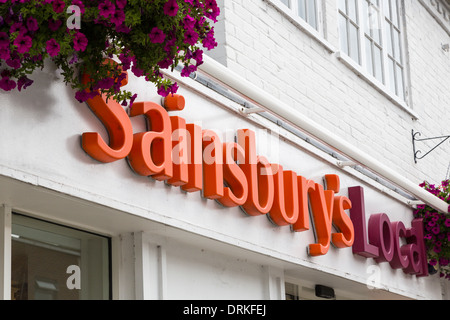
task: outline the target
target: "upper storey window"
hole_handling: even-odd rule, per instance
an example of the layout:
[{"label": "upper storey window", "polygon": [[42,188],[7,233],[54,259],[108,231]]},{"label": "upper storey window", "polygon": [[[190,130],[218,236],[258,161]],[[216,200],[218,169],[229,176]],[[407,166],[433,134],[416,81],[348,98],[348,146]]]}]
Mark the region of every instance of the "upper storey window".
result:
[{"label": "upper storey window", "polygon": [[318,31],[320,27],[319,24],[319,0],[281,0],[281,2],[311,26]]},{"label": "upper storey window", "polygon": [[402,100],[405,100],[405,59],[403,55],[402,31],[399,0],[338,0],[339,19],[340,41],[341,51],[347,55],[359,65],[372,77],[387,87],[390,92]]}]

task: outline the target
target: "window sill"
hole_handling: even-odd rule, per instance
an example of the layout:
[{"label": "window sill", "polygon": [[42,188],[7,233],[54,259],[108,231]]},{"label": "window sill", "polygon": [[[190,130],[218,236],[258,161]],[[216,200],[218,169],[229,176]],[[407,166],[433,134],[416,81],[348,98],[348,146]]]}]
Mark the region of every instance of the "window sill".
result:
[{"label": "window sill", "polygon": [[265,0],[284,15],[297,27],[305,33],[316,41],[321,45],[331,54],[336,53],[337,49],[321,35],[319,31],[318,31],[310,25],[300,17],[298,16],[291,10],[278,0]]},{"label": "window sill", "polygon": [[336,52],[336,56],[340,61],[368,83],[370,85],[382,94],[393,103],[409,114],[413,120],[418,120],[418,116],[405,102],[397,96],[389,91],[385,85],[371,75],[366,72],[362,67],[344,53],[340,52]]}]

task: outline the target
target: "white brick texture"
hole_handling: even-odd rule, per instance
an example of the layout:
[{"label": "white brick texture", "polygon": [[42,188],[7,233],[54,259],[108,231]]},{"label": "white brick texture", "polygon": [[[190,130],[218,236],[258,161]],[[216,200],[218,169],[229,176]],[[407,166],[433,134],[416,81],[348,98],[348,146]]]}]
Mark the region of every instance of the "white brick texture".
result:
[{"label": "white brick texture", "polygon": [[[450,42],[449,36],[417,0],[401,0],[404,9],[406,45],[411,99],[411,107],[418,116],[418,120],[414,120],[410,114],[391,101],[340,61],[335,53],[331,53],[315,39],[303,31],[266,0],[221,0],[222,14],[216,32],[220,45],[212,56],[247,79],[317,122],[326,126],[341,137],[399,172],[412,181],[419,183],[425,179],[436,184],[445,178],[450,164],[450,143],[444,144],[418,163],[414,164],[411,130],[421,131],[423,137],[450,135],[450,54],[442,49],[442,44]],[[339,50],[339,34],[337,22],[337,0],[324,0],[325,37],[330,44]],[[428,145],[421,143],[419,147],[426,152]]]}]

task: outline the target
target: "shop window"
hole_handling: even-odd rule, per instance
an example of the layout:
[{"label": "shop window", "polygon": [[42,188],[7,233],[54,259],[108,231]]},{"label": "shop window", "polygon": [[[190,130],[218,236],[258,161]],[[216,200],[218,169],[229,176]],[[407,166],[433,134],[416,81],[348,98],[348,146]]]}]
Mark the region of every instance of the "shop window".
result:
[{"label": "shop window", "polygon": [[401,18],[401,0],[338,0],[340,40],[340,47],[342,52],[358,64],[370,78],[382,84],[388,91],[396,96],[401,100],[405,100],[405,60],[403,56],[403,52]]},{"label": "shop window", "polygon": [[110,299],[110,239],[105,237],[15,214],[12,221],[12,238],[11,299],[16,300],[101,300]]}]

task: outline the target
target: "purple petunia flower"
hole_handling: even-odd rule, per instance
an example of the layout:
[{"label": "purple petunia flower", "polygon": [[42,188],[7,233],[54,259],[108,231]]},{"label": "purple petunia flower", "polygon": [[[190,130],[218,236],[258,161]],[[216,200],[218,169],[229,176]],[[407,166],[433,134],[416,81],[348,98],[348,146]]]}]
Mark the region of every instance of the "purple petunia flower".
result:
[{"label": "purple petunia flower", "polygon": [[149,35],[149,37],[152,43],[163,43],[166,37],[165,33],[160,29],[156,27],[154,27],[151,31]]},{"label": "purple petunia flower", "polygon": [[179,8],[178,4],[176,0],[167,0],[169,1],[165,4],[163,9],[165,14],[169,16],[176,16],[178,12]]},{"label": "purple petunia flower", "polygon": [[113,14],[111,16],[111,22],[113,22],[116,26],[120,26],[125,20],[125,13],[121,10],[115,10]]},{"label": "purple petunia flower", "polygon": [[7,76],[3,76],[1,80],[0,81],[0,88],[6,91],[10,91],[16,87],[16,82],[12,80]]},{"label": "purple petunia flower", "polygon": [[46,42],[46,49],[48,53],[51,57],[54,57],[58,55],[60,50],[60,46],[55,39],[52,38]]},{"label": "purple petunia flower", "polygon": [[52,5],[53,9],[56,13],[60,13],[64,11],[65,7],[65,2],[61,0],[53,0]]},{"label": "purple petunia flower", "polygon": [[28,52],[31,48],[32,44],[32,40],[31,37],[27,36],[28,35],[19,34],[13,43],[16,47],[17,45],[17,52],[22,54]]},{"label": "purple petunia flower", "polygon": [[48,23],[48,26],[50,30],[55,32],[56,31],[57,31],[62,24],[62,21],[60,20],[56,20],[56,21],[52,19],[50,19]]},{"label": "purple petunia flower", "polygon": [[450,218],[447,218],[444,223],[444,224],[446,227],[450,227]]},{"label": "purple petunia flower", "polygon": [[27,28],[30,32],[34,32],[38,30],[39,28],[38,23],[36,19],[32,17],[29,17],[26,22]]},{"label": "purple petunia flower", "polygon": [[88,42],[88,40],[84,34],[80,32],[77,32],[73,40],[74,46],[74,50],[77,51],[83,51],[86,49]]},{"label": "purple petunia flower", "polygon": [[34,81],[30,79],[26,76],[24,76],[20,78],[17,83],[18,89],[20,92],[23,88],[24,90],[31,85]]},{"label": "purple petunia flower", "polygon": [[8,47],[0,47],[0,59],[6,60],[10,58],[10,51]]},{"label": "purple petunia flower", "polygon": [[116,0],[116,4],[118,8],[122,9],[126,6],[127,2],[127,0]]},{"label": "purple petunia flower", "polygon": [[185,35],[184,41],[186,44],[193,45],[193,46],[197,43],[199,36],[197,32],[196,32],[192,29],[188,29],[185,33],[184,37]]},{"label": "purple petunia flower", "polygon": [[104,0],[106,1],[101,2],[98,6],[100,16],[107,18],[115,12],[115,5],[108,0]]}]

